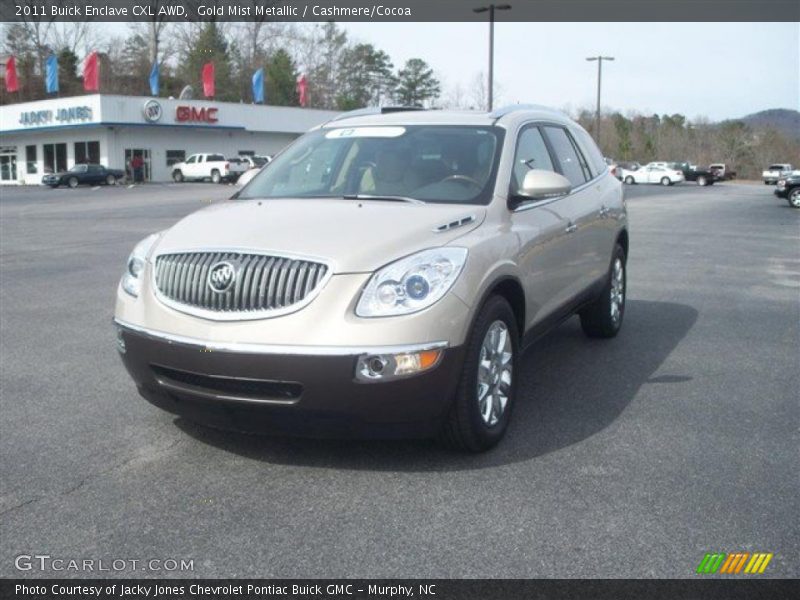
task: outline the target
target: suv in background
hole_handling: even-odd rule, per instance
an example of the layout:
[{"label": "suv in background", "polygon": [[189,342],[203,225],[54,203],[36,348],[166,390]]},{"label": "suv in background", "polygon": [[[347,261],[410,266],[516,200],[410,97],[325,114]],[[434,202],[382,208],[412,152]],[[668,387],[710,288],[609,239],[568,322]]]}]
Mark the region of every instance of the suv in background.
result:
[{"label": "suv in background", "polygon": [[790,206],[794,208],[800,208],[800,171],[793,171],[787,176],[778,181],[774,192],[776,196],[787,199]]},{"label": "suv in background", "polygon": [[789,164],[772,164],[767,169],[762,172],[762,178],[765,185],[776,184],[781,179],[786,177],[792,173],[792,166]]},{"label": "suv in background", "polygon": [[545,108],[517,106],[488,113],[373,109],[340,116],[299,138],[226,203],[210,206],[139,242],[130,256],[118,288],[115,315],[118,350],[141,395],[158,406],[196,421],[228,429],[312,435],[438,437],[452,446],[469,451],[484,451],[498,443],[508,427],[516,398],[524,348],[575,312],[589,337],[608,338],[618,335],[625,313],[628,222],[622,190],[588,133],[565,115]]}]

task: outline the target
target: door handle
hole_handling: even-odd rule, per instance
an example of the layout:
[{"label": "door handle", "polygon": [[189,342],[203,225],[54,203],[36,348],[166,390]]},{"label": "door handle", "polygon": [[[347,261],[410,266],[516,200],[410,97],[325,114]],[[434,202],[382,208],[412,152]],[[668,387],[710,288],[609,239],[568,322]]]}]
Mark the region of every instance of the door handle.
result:
[{"label": "door handle", "polygon": [[570,221],[570,224],[565,228],[566,233],[573,233],[577,230],[578,226]]},{"label": "door handle", "polygon": [[610,209],[604,205],[600,207],[599,214],[601,218],[606,216],[610,213]]}]

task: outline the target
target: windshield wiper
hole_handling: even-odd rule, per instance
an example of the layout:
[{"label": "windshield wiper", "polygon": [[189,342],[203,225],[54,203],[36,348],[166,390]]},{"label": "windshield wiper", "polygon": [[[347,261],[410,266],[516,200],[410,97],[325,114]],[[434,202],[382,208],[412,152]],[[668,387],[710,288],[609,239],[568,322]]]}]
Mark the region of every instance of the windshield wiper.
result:
[{"label": "windshield wiper", "polygon": [[354,194],[344,194],[343,199],[364,200],[390,201],[405,202],[416,204],[426,204],[423,201],[405,196],[387,195]]}]

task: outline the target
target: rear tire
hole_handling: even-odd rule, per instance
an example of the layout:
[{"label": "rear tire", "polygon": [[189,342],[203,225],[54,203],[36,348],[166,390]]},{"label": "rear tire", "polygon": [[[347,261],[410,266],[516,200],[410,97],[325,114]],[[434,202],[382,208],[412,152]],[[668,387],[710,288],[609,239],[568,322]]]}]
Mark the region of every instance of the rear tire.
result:
[{"label": "rear tire", "polygon": [[789,193],[788,197],[788,201],[789,205],[793,208],[800,209],[800,187],[796,187]]},{"label": "rear tire", "polygon": [[110,186],[116,185],[116,177],[113,175],[109,174],[106,178],[106,184]]},{"label": "rear tire", "polygon": [[440,434],[440,441],[451,448],[474,453],[486,451],[495,446],[503,438],[509,423],[515,400],[518,376],[519,346],[518,326],[512,309],[506,299],[500,296],[490,296],[476,318],[465,346],[465,355],[461,377],[456,394]]},{"label": "rear tire", "polygon": [[630,185],[634,184],[635,183],[635,179],[631,176],[626,176],[624,180],[624,183]]},{"label": "rear tire", "polygon": [[184,177],[182,171],[178,170],[177,170],[173,172],[172,177],[174,182],[179,183],[183,182],[184,181]]},{"label": "rear tire", "polygon": [[698,186],[706,186],[708,185],[708,181],[706,177],[704,176],[699,176],[696,181]]},{"label": "rear tire", "polygon": [[215,170],[212,171],[211,175],[211,179],[212,183],[217,184],[221,183],[221,176],[219,171],[215,169]]},{"label": "rear tire", "polygon": [[626,288],[626,260],[625,253],[621,245],[617,244],[613,254],[606,282],[601,293],[593,303],[580,312],[580,319],[582,328],[587,337],[600,338],[611,338],[617,336],[622,324],[625,310]]},{"label": "rear tire", "polygon": [[68,181],[68,186],[71,188],[76,188],[78,185],[78,179],[75,177],[70,177]]},{"label": "rear tire", "polygon": [[672,181],[667,177],[663,177],[660,182],[662,184],[660,185],[667,186],[672,185]]}]

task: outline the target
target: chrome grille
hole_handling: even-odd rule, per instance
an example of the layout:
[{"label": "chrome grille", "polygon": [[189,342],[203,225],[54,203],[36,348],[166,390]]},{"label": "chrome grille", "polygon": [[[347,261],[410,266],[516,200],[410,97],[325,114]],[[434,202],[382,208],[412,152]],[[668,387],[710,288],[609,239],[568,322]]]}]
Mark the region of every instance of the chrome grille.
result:
[{"label": "chrome grille", "polygon": [[[185,312],[200,314],[212,313],[211,318],[239,317],[243,314],[271,312],[275,314],[290,312],[310,300],[328,275],[329,267],[323,263],[296,258],[257,254],[219,251],[209,252],[165,254],[156,257],[154,276],[155,285],[160,299],[167,304]],[[227,290],[221,292],[213,289],[209,283],[209,272],[220,263],[228,263],[233,267],[234,281]]]}]

